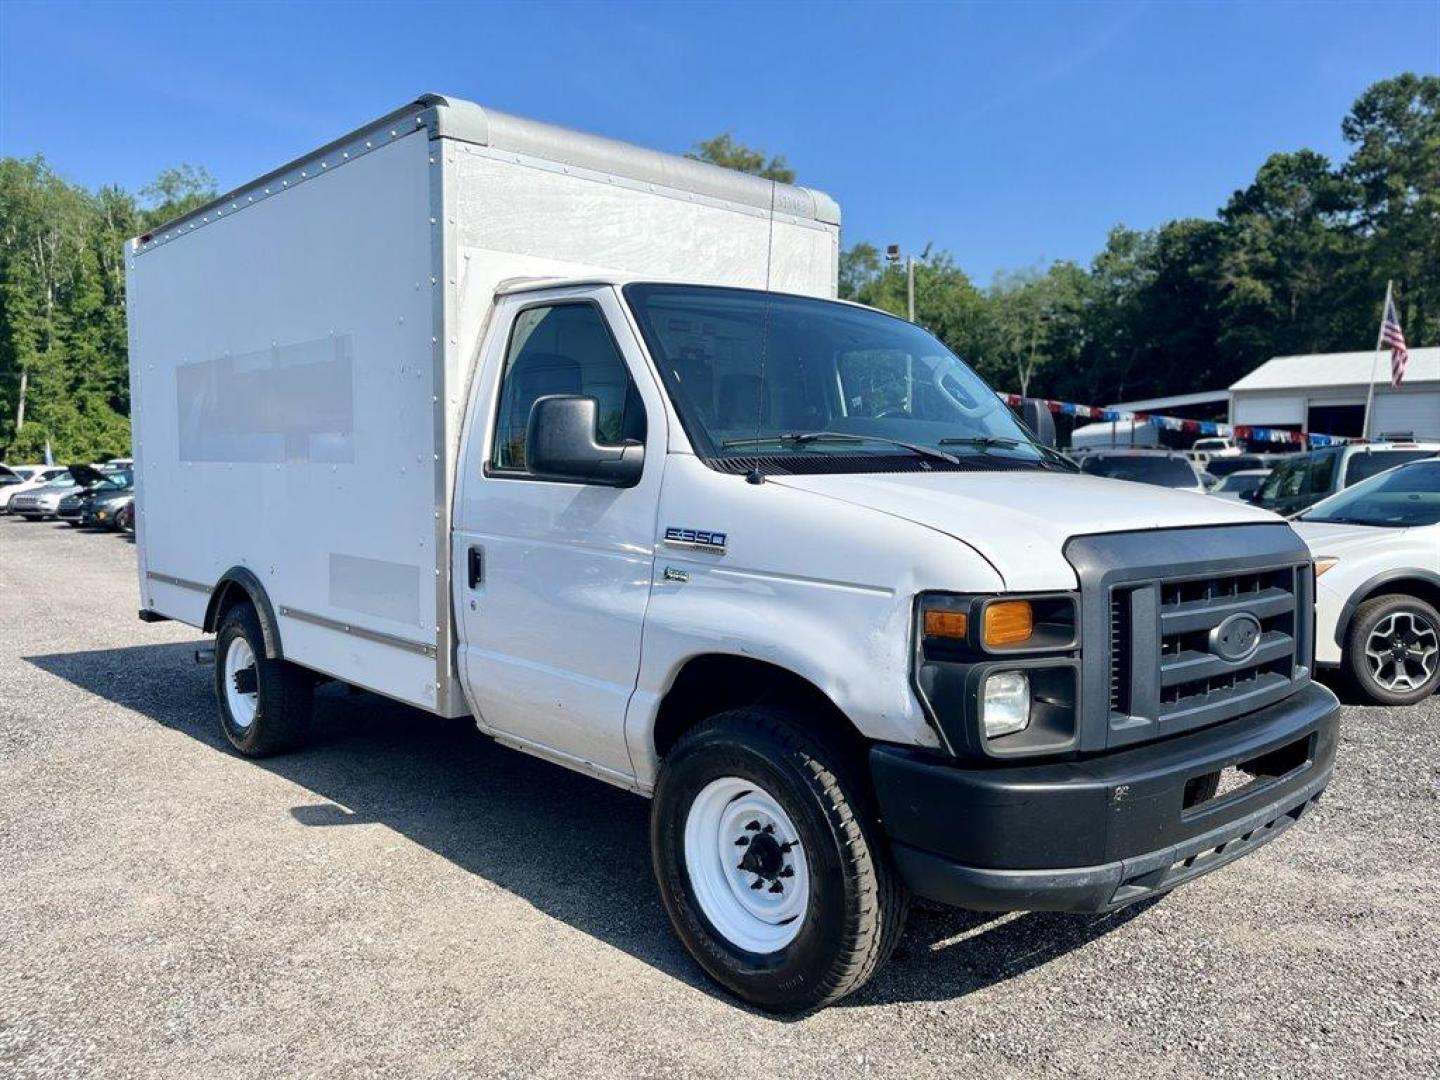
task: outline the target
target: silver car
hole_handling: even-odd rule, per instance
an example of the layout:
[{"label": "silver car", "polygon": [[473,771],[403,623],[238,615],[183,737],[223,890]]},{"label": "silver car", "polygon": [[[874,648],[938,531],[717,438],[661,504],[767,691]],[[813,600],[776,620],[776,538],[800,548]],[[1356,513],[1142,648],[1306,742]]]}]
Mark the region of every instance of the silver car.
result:
[{"label": "silver car", "polygon": [[84,484],[77,484],[68,470],[41,486],[15,495],[9,501],[9,513],[33,521],[52,519],[57,515],[60,501],[67,495],[84,489]]}]

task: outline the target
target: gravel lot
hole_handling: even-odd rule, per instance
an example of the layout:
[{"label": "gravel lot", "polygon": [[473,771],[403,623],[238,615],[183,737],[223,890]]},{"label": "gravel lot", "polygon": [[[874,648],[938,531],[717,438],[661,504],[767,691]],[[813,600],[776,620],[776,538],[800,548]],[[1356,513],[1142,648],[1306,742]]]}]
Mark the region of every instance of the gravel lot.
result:
[{"label": "gravel lot", "polygon": [[1068,1074],[1222,1076],[1436,1075],[1440,1036],[1440,696],[1409,710],[1347,708],[1337,779],[1318,811],[1263,851],[1151,905],[1103,918],[917,911],[899,955],[861,995],[803,1021],[778,1021],[739,1006],[707,983],[670,934],[649,873],[644,801],[491,744],[472,732],[374,697],[331,687],[320,693],[318,738],[304,751],[257,765],[230,754],[217,731],[208,670],[192,663],[195,630],[137,622],[133,547],[127,539],[0,517],[0,1076],[182,1076],[367,1075],[832,1077]]}]

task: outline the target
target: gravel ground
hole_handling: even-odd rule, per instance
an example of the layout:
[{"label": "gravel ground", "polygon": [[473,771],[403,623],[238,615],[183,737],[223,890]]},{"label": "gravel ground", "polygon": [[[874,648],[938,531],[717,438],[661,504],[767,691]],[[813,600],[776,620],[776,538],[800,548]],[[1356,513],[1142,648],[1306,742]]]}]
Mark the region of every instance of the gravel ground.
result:
[{"label": "gravel ground", "polygon": [[21,1077],[367,1075],[835,1077],[1069,1074],[1221,1076],[1437,1075],[1440,1042],[1440,697],[1410,709],[1347,708],[1336,781],[1318,811],[1262,851],[1152,904],[1103,918],[1035,914],[1000,918],[940,910],[916,912],[897,958],[857,997],[800,1021],[778,1021],[740,1006],[710,986],[670,934],[649,873],[644,801],[489,743],[472,732],[377,698],[330,687],[320,694],[318,738],[303,752],[258,764],[235,757],[219,737],[207,670],[192,663],[195,630],[137,622],[133,546],[124,538],[0,518],[0,1075]]}]

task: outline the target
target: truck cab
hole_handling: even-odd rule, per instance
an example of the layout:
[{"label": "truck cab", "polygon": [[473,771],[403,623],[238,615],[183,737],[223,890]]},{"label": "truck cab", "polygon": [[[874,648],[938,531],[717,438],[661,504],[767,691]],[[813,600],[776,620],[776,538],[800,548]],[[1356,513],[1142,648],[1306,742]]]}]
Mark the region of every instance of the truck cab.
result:
[{"label": "truck cab", "polygon": [[[1298,821],[1320,797],[1332,771],[1339,708],[1311,677],[1313,572],[1308,550],[1287,524],[1255,508],[1085,474],[1031,436],[990,387],[930,332],[891,315],[833,299],[838,207],[817,193],[749,182],[434,99],[427,99],[259,182],[254,210],[244,190],[131,246],[132,352],[142,618],[178,618],[215,633],[214,678],[221,730],[242,755],[279,753],[304,737],[316,682],[336,678],[447,716],[469,716],[486,736],[650,798],[654,880],[675,932],[709,975],[747,1001],[784,1013],[818,1008],[859,988],[894,950],[911,895],[982,910],[1106,911],[1161,893],[1249,853]],[[395,215],[358,231],[343,179],[373,201],[393,169]],[[336,513],[360,480],[391,511],[362,534]],[[289,280],[253,281],[239,252],[282,250]],[[596,248],[580,259],[574,234],[547,231],[574,199]],[[355,273],[337,287],[337,250]]]}]

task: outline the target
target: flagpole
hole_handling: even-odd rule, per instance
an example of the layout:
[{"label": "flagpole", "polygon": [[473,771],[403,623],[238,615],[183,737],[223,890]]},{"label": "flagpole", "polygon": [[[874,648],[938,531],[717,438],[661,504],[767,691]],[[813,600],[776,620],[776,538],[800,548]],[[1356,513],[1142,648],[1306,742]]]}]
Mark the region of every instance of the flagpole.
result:
[{"label": "flagpole", "polygon": [[1387,282],[1387,290],[1380,323],[1380,329],[1377,335],[1377,341],[1372,359],[1372,367],[1367,392],[1367,397],[1362,428],[1362,439],[1368,440],[1370,436],[1370,425],[1374,394],[1375,375],[1383,343],[1385,318],[1388,313],[1393,293],[1393,279]]}]

